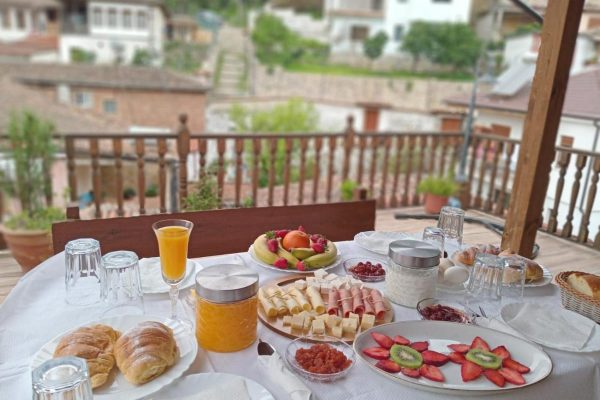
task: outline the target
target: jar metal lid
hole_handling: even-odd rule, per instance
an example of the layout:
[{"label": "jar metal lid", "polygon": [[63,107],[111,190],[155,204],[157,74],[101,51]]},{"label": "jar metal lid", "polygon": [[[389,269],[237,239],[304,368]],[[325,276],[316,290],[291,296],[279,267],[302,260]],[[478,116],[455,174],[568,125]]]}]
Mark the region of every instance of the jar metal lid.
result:
[{"label": "jar metal lid", "polygon": [[394,262],[404,267],[417,269],[424,268],[432,268],[438,265],[440,260],[440,250],[428,243],[423,241],[406,239],[407,240],[399,240],[391,242],[389,246],[388,257]]},{"label": "jar metal lid", "polygon": [[202,269],[197,273],[195,278],[197,295],[207,300],[218,303],[226,303],[240,301],[252,297],[258,292],[259,280],[258,274],[249,268],[235,264],[221,264],[212,266]]}]

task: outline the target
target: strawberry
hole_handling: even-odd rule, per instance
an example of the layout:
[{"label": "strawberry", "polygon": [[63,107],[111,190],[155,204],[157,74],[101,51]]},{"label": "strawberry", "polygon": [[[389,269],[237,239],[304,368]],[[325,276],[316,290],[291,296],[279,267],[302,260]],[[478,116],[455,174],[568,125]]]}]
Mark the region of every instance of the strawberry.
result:
[{"label": "strawberry", "polygon": [[269,251],[273,253],[277,253],[279,245],[279,243],[277,239],[269,239],[267,242],[267,246]]},{"label": "strawberry", "polygon": [[298,231],[305,232],[305,228],[301,225],[297,228]]},{"label": "strawberry", "polygon": [[441,366],[445,364],[449,361],[449,357],[441,353],[429,350],[426,350],[421,353],[423,358],[423,362],[430,365]]},{"label": "strawberry", "polygon": [[414,342],[409,345],[411,347],[419,352],[422,352],[428,349],[428,342],[426,341],[422,341],[420,342]]},{"label": "strawberry", "polygon": [[502,363],[503,367],[511,369],[521,374],[525,374],[530,372],[530,368],[529,368],[510,358],[505,358]]},{"label": "strawberry", "polygon": [[275,233],[276,232],[272,230],[270,231],[265,232],[265,237],[268,239],[272,239],[276,237]]},{"label": "strawberry", "polygon": [[322,237],[316,242],[324,246],[327,246],[328,240],[326,238]]},{"label": "strawberry", "polygon": [[466,344],[453,344],[446,346],[455,352],[462,353],[466,353],[470,350],[470,346]]},{"label": "strawberry", "polygon": [[396,344],[403,345],[409,345],[410,343],[410,341],[404,337],[399,335],[396,335],[393,339]]},{"label": "strawberry", "polygon": [[287,269],[288,265],[287,260],[284,258],[278,258],[274,263],[273,265],[277,268],[282,269]]},{"label": "strawberry", "polygon": [[478,336],[476,337],[475,337],[469,349],[473,349],[478,348],[485,351],[490,352],[491,350],[488,344],[485,340]]},{"label": "strawberry", "polygon": [[380,333],[374,332],[372,332],[371,335],[374,340],[382,347],[386,349],[390,349],[394,343],[394,342],[391,338],[386,335]]},{"label": "strawberry", "polygon": [[379,347],[372,347],[363,350],[363,354],[371,358],[379,360],[384,360],[389,358],[390,354],[389,350]]},{"label": "strawberry", "polygon": [[306,270],[306,266],[305,265],[302,261],[298,261],[296,264],[296,269],[299,271],[304,271]]},{"label": "strawberry", "polygon": [[445,380],[444,376],[440,370],[435,366],[431,365],[424,364],[420,367],[419,371],[421,375],[422,376],[430,380],[438,382],[444,382]]},{"label": "strawberry", "polygon": [[279,230],[275,231],[275,236],[282,239],[291,231],[283,229],[285,230]]},{"label": "strawberry", "polygon": [[377,367],[387,372],[393,373],[397,373],[401,371],[401,367],[397,364],[391,360],[387,359],[389,360],[380,360],[374,365]]},{"label": "strawberry", "polygon": [[492,352],[504,360],[505,359],[510,358],[511,356],[509,352],[506,348],[505,346],[499,346],[492,350]]},{"label": "strawberry", "polygon": [[323,236],[319,234],[314,234],[310,235],[310,241],[314,243],[317,243],[323,239]]},{"label": "strawberry", "polygon": [[487,369],[483,372],[483,373],[487,379],[499,387],[504,387],[505,385],[505,379],[497,370]]},{"label": "strawberry", "polygon": [[466,382],[474,380],[480,377],[484,369],[472,362],[467,360],[462,363],[461,370],[461,376],[463,381]]},{"label": "strawberry", "polygon": [[461,364],[465,362],[465,356],[461,353],[457,352],[453,352],[449,354],[448,357],[450,361],[457,364]]},{"label": "strawberry", "polygon": [[522,385],[526,382],[522,375],[518,372],[509,368],[502,368],[497,371],[507,380],[505,381],[507,381],[516,385]]},{"label": "strawberry", "polygon": [[419,378],[420,374],[419,369],[417,369],[403,368],[405,367],[401,368],[401,373],[406,376],[413,378]]},{"label": "strawberry", "polygon": [[314,253],[320,254],[318,253],[322,253],[325,251],[325,247],[323,244],[319,243],[313,243],[311,246],[312,250],[316,252]]}]

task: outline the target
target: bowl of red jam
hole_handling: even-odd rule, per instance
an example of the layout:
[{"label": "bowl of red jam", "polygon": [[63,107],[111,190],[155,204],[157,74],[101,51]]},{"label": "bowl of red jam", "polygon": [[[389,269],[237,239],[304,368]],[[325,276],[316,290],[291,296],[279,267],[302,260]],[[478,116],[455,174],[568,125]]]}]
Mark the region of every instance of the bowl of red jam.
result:
[{"label": "bowl of red jam", "polygon": [[349,274],[356,279],[366,282],[377,282],[385,280],[386,274],[385,265],[385,261],[377,258],[359,257],[346,259],[343,264],[347,274]]},{"label": "bowl of red jam", "polygon": [[417,310],[423,320],[451,322],[467,324],[472,323],[477,315],[468,307],[460,303],[432,298],[427,298],[420,301],[417,305]]}]

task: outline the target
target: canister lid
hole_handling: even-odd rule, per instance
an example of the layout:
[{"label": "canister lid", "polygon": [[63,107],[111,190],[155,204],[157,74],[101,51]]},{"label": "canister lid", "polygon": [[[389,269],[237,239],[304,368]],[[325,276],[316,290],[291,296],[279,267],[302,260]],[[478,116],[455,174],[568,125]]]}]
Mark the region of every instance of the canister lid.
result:
[{"label": "canister lid", "polygon": [[423,241],[406,239],[390,242],[388,255],[392,261],[402,266],[410,268],[429,268],[437,266],[440,260],[440,250],[428,243]]},{"label": "canister lid", "polygon": [[259,278],[257,273],[247,267],[235,264],[221,264],[208,267],[201,270],[196,274],[196,291],[197,295],[207,300],[218,303],[225,303],[239,301],[246,299],[255,295],[258,291]]}]

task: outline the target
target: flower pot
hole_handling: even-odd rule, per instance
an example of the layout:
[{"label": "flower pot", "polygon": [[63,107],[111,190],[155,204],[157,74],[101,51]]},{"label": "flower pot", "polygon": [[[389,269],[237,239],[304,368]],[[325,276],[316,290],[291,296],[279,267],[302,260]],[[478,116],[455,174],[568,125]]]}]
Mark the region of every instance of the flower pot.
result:
[{"label": "flower pot", "polygon": [[0,229],[8,246],[12,255],[21,267],[24,274],[48,258],[53,255],[52,241],[51,232],[43,230],[28,231],[26,230],[12,230],[3,226]]},{"label": "flower pot", "polygon": [[442,208],[446,205],[448,201],[448,197],[444,196],[440,196],[429,193],[425,195],[425,203],[424,207],[426,213],[433,214],[439,214]]}]

